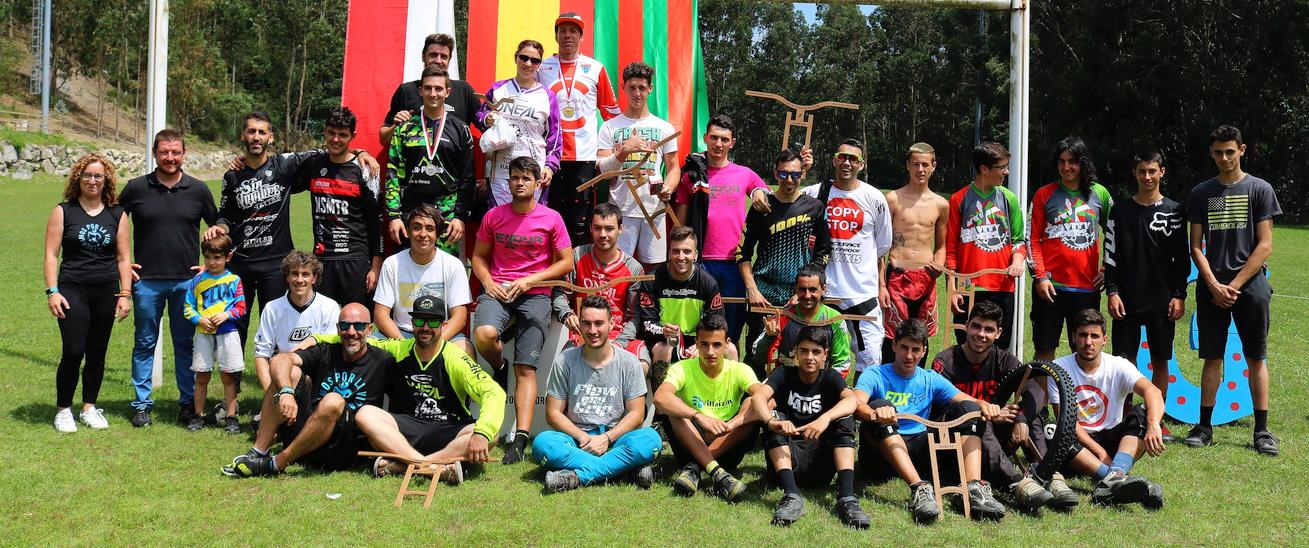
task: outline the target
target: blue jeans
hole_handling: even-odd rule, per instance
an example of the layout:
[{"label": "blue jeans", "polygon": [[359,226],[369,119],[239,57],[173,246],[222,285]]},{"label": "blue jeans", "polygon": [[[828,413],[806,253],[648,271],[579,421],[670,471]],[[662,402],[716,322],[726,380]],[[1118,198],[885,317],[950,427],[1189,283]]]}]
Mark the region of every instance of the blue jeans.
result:
[{"label": "blue jeans", "polygon": [[[562,432],[551,430],[540,433],[532,443],[532,456],[537,463],[551,470],[567,469],[575,471],[581,484],[585,485],[617,477],[629,471],[653,462],[661,450],[663,442],[659,435],[653,428],[646,427],[633,430],[619,437],[603,455],[596,456],[580,448],[572,437]],[[603,434],[605,428],[597,428],[587,433],[593,436]]]},{"label": "blue jeans", "polygon": [[[745,286],[737,262],[729,260],[704,260],[702,264],[707,272],[717,280],[721,297],[735,297],[739,298],[745,296]],[[729,342],[740,345],[739,341],[745,321],[746,311],[744,304],[725,304],[724,308],[728,329]]]},{"label": "blue jeans", "polygon": [[133,408],[139,410],[152,408],[154,404],[152,397],[152,376],[154,353],[160,334],[160,322],[166,304],[168,308],[170,333],[173,343],[176,382],[179,393],[179,403],[183,409],[190,409],[194,395],[194,374],[191,370],[193,348],[194,326],[183,314],[184,299],[189,279],[175,280],[140,280],[133,284],[135,339],[132,355],[132,378],[135,389],[135,398],[132,403]]}]

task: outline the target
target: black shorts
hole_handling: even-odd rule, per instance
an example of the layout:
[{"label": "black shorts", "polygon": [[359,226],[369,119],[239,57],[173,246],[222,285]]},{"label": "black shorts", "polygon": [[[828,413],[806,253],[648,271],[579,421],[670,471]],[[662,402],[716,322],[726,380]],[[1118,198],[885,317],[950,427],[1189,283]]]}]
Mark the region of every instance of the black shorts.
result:
[{"label": "black shorts", "polygon": [[[935,435],[933,428],[919,433],[906,435],[900,434],[897,424],[887,425],[864,422],[859,427],[860,439],[858,458],[866,477],[875,482],[881,482],[896,477],[896,472],[880,450],[880,442],[893,435],[899,435],[903,438],[916,471],[925,479],[932,479],[929,436]],[[948,404],[933,412],[932,420],[947,422],[971,412],[981,410],[972,400]],[[947,484],[958,479],[957,464],[952,452],[942,451],[937,456],[938,465],[942,473],[942,483]],[[981,436],[985,424],[979,418],[964,422],[950,431],[965,435]],[[888,400],[876,400],[868,404],[874,408],[892,405]]]},{"label": "black shorts", "polygon": [[[353,468],[359,462],[358,451],[369,449],[366,437],[356,429],[354,412],[347,409],[338,419],[327,442],[305,454],[299,461],[306,465],[329,470],[343,470]],[[285,446],[289,446],[302,430],[305,423],[315,410],[317,402],[309,399],[314,386],[303,378],[294,395],[299,409],[297,420],[293,423],[280,425],[278,435]]]},{"label": "black shorts", "polygon": [[1072,335],[1071,321],[1074,315],[1085,309],[1100,310],[1100,293],[1096,291],[1081,292],[1057,290],[1053,304],[1048,302],[1033,293],[1031,314],[1032,328],[1032,338],[1035,350],[1039,352],[1057,349],[1061,334],[1065,327],[1068,327],[1070,347]]},{"label": "black shorts", "polygon": [[[768,450],[785,445],[790,447],[792,469],[797,483],[809,487],[819,487],[828,485],[837,471],[834,456],[834,448],[856,448],[856,432],[855,421],[851,415],[832,422],[817,440],[810,440],[778,434],[770,429],[764,428],[762,438],[764,448]],[[776,482],[774,466],[771,459],[767,459],[767,476],[770,482]],[[788,420],[784,413],[778,412],[778,420]]]},{"label": "black shorts", "polygon": [[371,311],[373,307],[373,302],[366,283],[368,273],[371,269],[371,259],[347,259],[345,260],[322,260],[323,270],[317,285],[317,291],[335,301],[342,307],[350,303],[361,303]]},{"label": "black shorts", "polygon": [[[743,459],[755,446],[760,426],[757,424],[750,427],[751,431],[741,442],[727,450],[727,452],[716,459],[720,466],[729,469],[735,469]],[[684,466],[694,461],[689,451],[677,438],[672,428],[670,419],[665,414],[658,414],[655,419],[662,423],[664,432],[678,467]]]},{"label": "black shorts", "polygon": [[[1003,330],[996,343],[1000,348],[1009,348],[1013,326],[1015,298],[1013,292],[977,290],[975,294],[977,302],[991,302],[999,306],[1002,311],[1002,317],[1001,326]],[[953,323],[961,325],[967,325],[967,312],[963,313],[953,314]],[[961,344],[965,343],[966,333],[961,329],[955,332],[956,343]],[[963,308],[966,311],[970,309],[967,297],[965,296]]]},{"label": "black shorts", "polygon": [[[1013,424],[986,422],[982,440],[982,478],[998,486],[1006,486],[1021,480],[1024,474],[1013,462],[1010,457],[1021,448],[1009,446],[1009,441],[1012,435]],[[1036,417],[1027,419],[1029,437],[1041,456],[1047,453],[1043,418],[1038,415]]]},{"label": "black shorts", "polygon": [[1273,291],[1265,275],[1261,274],[1253,277],[1241,290],[1238,298],[1231,308],[1223,309],[1213,304],[1211,295],[1205,283],[1196,283],[1196,312],[1199,335],[1199,358],[1204,359],[1224,359],[1230,326],[1235,319],[1235,326],[1241,341],[1245,358],[1249,360],[1262,360],[1267,358],[1267,341],[1270,319],[1270,299]]},{"label": "black shorts", "polygon": [[391,413],[401,433],[415,450],[424,455],[429,455],[443,449],[458,436],[463,429],[474,423],[470,422],[446,421],[432,421],[405,414],[397,414]]},{"label": "black shorts", "polygon": [[1091,438],[1098,444],[1110,455],[1115,455],[1123,438],[1130,436],[1144,439],[1146,426],[1144,405],[1134,405],[1126,410],[1121,422],[1112,428],[1089,433]]},{"label": "black shorts", "polygon": [[561,161],[559,171],[552,176],[552,184],[548,187],[547,205],[561,215],[568,230],[572,245],[577,246],[591,243],[589,228],[591,213],[596,204],[605,201],[602,197],[608,197],[607,181],[585,190],[578,192],[577,187],[594,177],[596,173],[595,161]]},{"label": "black shorts", "polygon": [[282,272],[280,261],[267,260],[254,263],[230,263],[229,268],[232,273],[237,275],[241,281],[247,307],[247,313],[236,320],[240,334],[243,349],[248,338],[248,329],[251,313],[256,309],[255,300],[260,313],[266,304],[286,294],[288,289],[285,276]]},{"label": "black shorts", "polygon": [[1155,317],[1129,315],[1122,319],[1114,319],[1112,327],[1112,346],[1114,355],[1135,361],[1142,343],[1141,336],[1142,326],[1146,331],[1146,339],[1151,363],[1162,364],[1166,368],[1169,360],[1173,357],[1173,346],[1175,338],[1175,323],[1165,316]]}]

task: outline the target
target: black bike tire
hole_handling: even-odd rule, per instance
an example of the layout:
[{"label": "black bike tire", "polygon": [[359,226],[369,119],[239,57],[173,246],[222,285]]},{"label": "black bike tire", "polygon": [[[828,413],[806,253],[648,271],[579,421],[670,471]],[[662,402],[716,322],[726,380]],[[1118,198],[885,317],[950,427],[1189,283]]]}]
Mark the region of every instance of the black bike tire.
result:
[{"label": "black bike tire", "polygon": [[[1055,422],[1055,431],[1046,444],[1047,448],[1046,453],[1033,469],[1033,474],[1043,482],[1048,482],[1054,473],[1059,472],[1065,463],[1080,450],[1081,446],[1076,437],[1076,410],[1073,404],[1072,381],[1065,370],[1051,362],[1042,360],[1034,360],[1011,372],[1001,381],[992,398],[992,403],[1003,405],[1021,388],[1017,385],[1027,376],[1032,379],[1043,377],[1055,379],[1056,388],[1059,394],[1059,401],[1063,402]],[[1044,435],[1044,433],[1032,433],[1032,435]]]}]

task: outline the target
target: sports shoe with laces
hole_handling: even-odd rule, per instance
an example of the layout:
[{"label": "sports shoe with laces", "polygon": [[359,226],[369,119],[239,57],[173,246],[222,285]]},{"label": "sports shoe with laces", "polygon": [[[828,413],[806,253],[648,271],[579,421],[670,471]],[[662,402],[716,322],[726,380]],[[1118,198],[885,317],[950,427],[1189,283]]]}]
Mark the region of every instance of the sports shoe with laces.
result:
[{"label": "sports shoe with laces", "polygon": [[545,479],[545,485],[548,490],[552,492],[561,492],[571,490],[580,487],[580,482],[575,472],[571,470],[560,470],[556,471],[547,471]]},{"label": "sports shoe with laces", "polygon": [[994,498],[990,484],[981,480],[968,481],[967,488],[971,511],[971,517],[976,520],[989,520],[1000,521],[1005,515],[1005,507]]},{"label": "sports shoe with laces", "polygon": [[1079,504],[1080,500],[1078,494],[1069,487],[1066,482],[1064,477],[1059,473],[1054,473],[1046,486],[1046,490],[1052,494],[1052,498],[1047,502],[1046,506],[1056,511],[1063,512],[1067,512],[1071,511]]},{"label": "sports shoe with laces", "polygon": [[1254,432],[1252,447],[1260,454],[1270,456],[1278,456],[1280,452],[1278,439],[1268,430]]},{"label": "sports shoe with laces", "polygon": [[1054,498],[1054,495],[1043,487],[1037,481],[1030,477],[1024,477],[1012,486],[1012,490],[1014,501],[1022,510],[1029,512],[1035,512],[1048,503]]},{"label": "sports shoe with laces", "polygon": [[651,489],[654,483],[654,474],[653,467],[649,465],[645,465],[630,471],[626,473],[625,478],[626,481],[635,485],[642,490],[647,490]]},{"label": "sports shoe with laces", "polygon": [[189,422],[186,423],[186,430],[189,432],[197,432],[201,430],[204,426],[204,418],[200,416],[196,415],[191,415]]},{"label": "sports shoe with laces", "polygon": [[506,444],[505,453],[501,461],[505,465],[515,464],[523,460],[527,442],[527,435],[520,432],[513,433],[512,441]]},{"label": "sports shoe with laces", "polygon": [[224,433],[230,435],[237,435],[241,433],[241,428],[239,423],[239,419],[235,416],[227,416],[224,420]]},{"label": "sports shoe with laces", "polygon": [[93,407],[82,411],[79,415],[80,420],[87,426],[95,430],[108,428],[109,424],[103,410],[97,407]]},{"label": "sports shoe with laces", "polygon": [[861,507],[856,497],[843,497],[837,500],[834,510],[838,518],[844,525],[857,529],[866,529],[870,526],[871,519],[870,515]]},{"label": "sports shoe with laces", "polygon": [[139,428],[151,426],[152,424],[151,409],[136,409],[131,419],[131,424],[135,427]]},{"label": "sports shoe with laces", "polygon": [[746,485],[722,468],[718,468],[713,475],[714,489],[716,494],[729,503],[736,502],[746,490]]},{"label": "sports shoe with laces", "polygon": [[1164,494],[1162,486],[1153,482],[1149,482],[1148,494],[1142,502],[1142,506],[1148,510],[1158,510],[1162,508],[1164,504]]},{"label": "sports shoe with laces", "polygon": [[694,495],[698,489],[701,478],[701,471],[697,463],[691,463],[681,469],[673,479],[673,483],[674,491],[680,495],[690,497]]},{"label": "sports shoe with laces", "polygon": [[229,476],[243,478],[262,476],[273,476],[280,473],[275,466],[273,456],[253,457],[246,455],[242,455],[235,458],[229,466],[223,468],[223,473]]},{"label": "sports shoe with laces", "polygon": [[941,509],[936,500],[933,485],[926,481],[921,481],[910,486],[911,496],[909,503],[909,507],[915,521],[924,524],[933,522],[941,515]]},{"label": "sports shoe with laces", "polygon": [[57,431],[61,433],[73,433],[77,431],[77,426],[70,408],[65,408],[58,411],[54,419],[54,426]]},{"label": "sports shoe with laces", "polygon": [[1099,482],[1093,492],[1091,498],[1093,503],[1101,505],[1122,505],[1143,502],[1148,495],[1150,482],[1141,476],[1127,476],[1122,472],[1115,469]]},{"label": "sports shoe with laces", "polygon": [[1214,445],[1213,436],[1213,430],[1211,426],[1196,425],[1192,428],[1183,442],[1187,447],[1198,448]]},{"label": "sports shoe with laces", "polygon": [[181,424],[189,426],[195,418],[200,417],[203,421],[203,416],[199,416],[193,409],[193,403],[187,402],[182,404],[182,406],[179,410],[178,421]]},{"label": "sports shoe with laces", "polygon": [[799,493],[787,493],[782,498],[775,510],[772,519],[772,524],[778,526],[788,526],[805,514],[806,506],[804,498]]}]

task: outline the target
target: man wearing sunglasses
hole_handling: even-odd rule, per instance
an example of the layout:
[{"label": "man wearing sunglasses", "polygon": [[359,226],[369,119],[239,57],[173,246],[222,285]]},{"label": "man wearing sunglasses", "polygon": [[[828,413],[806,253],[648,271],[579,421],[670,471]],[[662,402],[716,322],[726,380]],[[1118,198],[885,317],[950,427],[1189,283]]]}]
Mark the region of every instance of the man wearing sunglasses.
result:
[{"label": "man wearing sunglasses", "polygon": [[907,182],[902,187],[885,195],[892,218],[893,244],[883,265],[883,283],[878,299],[885,315],[882,363],[894,362],[895,355],[893,346],[895,330],[901,322],[914,318],[922,320],[928,328],[930,337],[937,334],[936,281],[945,262],[945,244],[949,202],[931,191],[928,184],[936,168],[935,151],[929,144],[920,142],[911,145],[906,156]]},{"label": "man wearing sunglasses", "polygon": [[840,299],[836,308],[846,314],[871,316],[875,319],[851,322],[856,372],[881,362],[881,348],[883,332],[879,302],[879,262],[892,246],[892,221],[885,197],[877,188],[857,178],[865,165],[863,143],[854,139],[845,139],[838,147],[833,159],[836,177],[833,181],[805,187],[802,192],[825,202],[827,222],[832,244],[831,257],[826,270],[829,280],[829,296]]},{"label": "man wearing sunglasses", "polygon": [[[316,345],[296,352],[277,354],[271,361],[272,382],[281,389],[266,391],[254,445],[250,451],[233,459],[232,463],[222,469],[224,474],[235,477],[271,476],[279,474],[293,463],[303,460],[307,464],[328,469],[344,469],[354,465],[358,443],[355,416],[367,407],[380,408],[387,385],[387,375],[395,366],[394,358],[385,352],[372,348],[365,342],[371,332],[371,320],[367,308],[360,303],[350,303],[343,308],[338,318],[339,343]],[[278,437],[285,444],[284,450],[276,455],[270,453],[271,446]]]},{"label": "man wearing sunglasses", "polygon": [[400,251],[383,261],[374,298],[374,314],[378,331],[385,337],[396,339],[414,338],[416,332],[411,313],[414,303],[421,297],[432,296],[440,306],[443,318],[449,318],[438,330],[441,339],[452,342],[468,354],[472,351],[472,345],[463,333],[468,319],[468,305],[471,301],[468,277],[462,261],[435,246],[445,227],[445,222],[435,207],[427,204],[420,204],[407,212],[403,218],[408,230],[410,249]]}]

